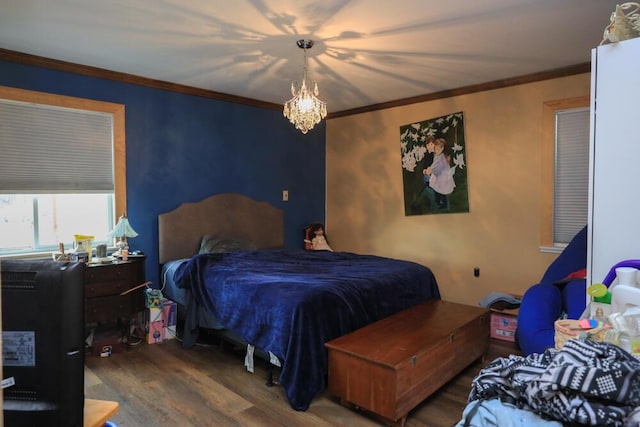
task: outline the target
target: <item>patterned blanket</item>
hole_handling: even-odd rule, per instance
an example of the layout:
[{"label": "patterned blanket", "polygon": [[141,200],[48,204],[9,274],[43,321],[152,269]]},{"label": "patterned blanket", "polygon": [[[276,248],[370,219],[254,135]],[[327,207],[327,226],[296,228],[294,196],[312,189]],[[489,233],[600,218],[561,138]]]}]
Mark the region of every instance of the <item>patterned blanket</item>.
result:
[{"label": "patterned blanket", "polygon": [[576,424],[596,426],[638,426],[636,409],[640,406],[640,361],[614,344],[589,341],[570,340],[561,350],[549,349],[542,353],[535,353],[525,357],[512,355],[507,358],[498,358],[481,371],[473,381],[469,402],[496,398],[519,408],[531,411],[546,419],[560,421],[566,424]]}]

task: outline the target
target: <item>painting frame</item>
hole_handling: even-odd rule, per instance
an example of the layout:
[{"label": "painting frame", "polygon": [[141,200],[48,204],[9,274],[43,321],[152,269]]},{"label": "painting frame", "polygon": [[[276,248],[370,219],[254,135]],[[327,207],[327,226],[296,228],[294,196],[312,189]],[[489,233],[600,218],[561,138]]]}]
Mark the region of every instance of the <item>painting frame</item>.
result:
[{"label": "painting frame", "polygon": [[454,213],[469,213],[468,175],[466,150],[467,146],[464,125],[464,115],[462,111],[445,115],[400,126],[401,163],[403,178],[403,188],[405,216]]}]

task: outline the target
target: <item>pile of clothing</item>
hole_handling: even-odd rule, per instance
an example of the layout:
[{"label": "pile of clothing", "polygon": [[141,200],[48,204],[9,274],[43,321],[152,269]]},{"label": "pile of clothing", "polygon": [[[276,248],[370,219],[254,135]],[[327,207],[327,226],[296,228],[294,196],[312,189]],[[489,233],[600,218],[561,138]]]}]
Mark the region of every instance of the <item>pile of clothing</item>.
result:
[{"label": "pile of clothing", "polygon": [[536,353],[525,356],[512,355],[507,358],[498,358],[481,371],[473,381],[468,404],[464,410],[463,417],[456,427],[477,426],[549,426],[576,425],[640,427],[640,360],[616,345],[604,342],[570,340],[559,350],[551,348],[542,353]]}]

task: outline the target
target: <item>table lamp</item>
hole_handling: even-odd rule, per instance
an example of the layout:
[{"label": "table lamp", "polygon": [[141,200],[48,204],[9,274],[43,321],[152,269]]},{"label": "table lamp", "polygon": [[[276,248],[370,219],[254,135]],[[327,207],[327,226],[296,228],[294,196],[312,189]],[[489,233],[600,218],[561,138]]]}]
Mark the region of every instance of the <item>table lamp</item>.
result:
[{"label": "table lamp", "polygon": [[116,225],[113,230],[109,233],[109,237],[114,238],[114,237],[119,239],[116,245],[118,247],[118,251],[112,255],[116,257],[121,257],[123,250],[128,249],[127,238],[132,237],[138,236],[138,234],[131,226],[125,213],[119,219]]}]

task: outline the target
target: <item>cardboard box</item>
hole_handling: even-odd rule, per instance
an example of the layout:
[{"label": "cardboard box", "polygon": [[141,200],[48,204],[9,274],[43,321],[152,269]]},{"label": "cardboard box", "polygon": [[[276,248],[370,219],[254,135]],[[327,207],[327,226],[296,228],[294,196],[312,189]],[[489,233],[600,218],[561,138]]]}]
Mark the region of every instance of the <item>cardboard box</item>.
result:
[{"label": "cardboard box", "polygon": [[167,340],[176,338],[177,310],[177,303],[168,299],[163,299],[159,307],[150,307],[145,309],[145,330],[146,340],[148,344],[152,344],[161,343]]},{"label": "cardboard box", "polygon": [[163,309],[164,317],[166,324],[165,326],[175,326],[177,322],[177,303],[166,298],[163,302]]},{"label": "cardboard box", "polygon": [[490,336],[492,338],[506,341],[515,342],[515,333],[517,325],[517,316],[510,314],[492,311],[490,315],[491,322]]},{"label": "cardboard box", "polygon": [[165,329],[163,312],[160,308],[152,307],[145,310],[146,336],[147,343],[149,344],[162,343],[165,339]]},{"label": "cardboard box", "polygon": [[165,339],[167,340],[176,338],[177,311],[177,304],[173,301],[166,298],[163,302],[163,312],[165,324]]},{"label": "cardboard box", "polygon": [[165,338],[166,340],[175,339],[177,336],[177,332],[176,325],[172,325],[174,326],[169,326],[165,328]]}]

